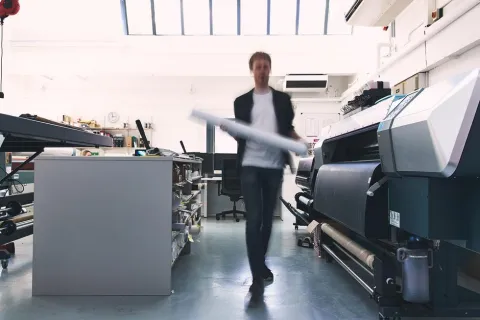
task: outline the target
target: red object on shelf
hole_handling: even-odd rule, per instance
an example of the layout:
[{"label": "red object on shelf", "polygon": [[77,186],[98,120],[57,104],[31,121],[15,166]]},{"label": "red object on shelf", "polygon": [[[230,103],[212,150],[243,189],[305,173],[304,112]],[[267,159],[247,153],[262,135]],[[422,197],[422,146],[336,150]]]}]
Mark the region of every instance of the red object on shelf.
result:
[{"label": "red object on shelf", "polygon": [[12,15],[16,15],[19,12],[20,8],[19,0],[1,0],[0,3],[0,18],[5,18]]},{"label": "red object on shelf", "polygon": [[[20,170],[27,171],[34,171],[34,169],[35,165],[33,161],[24,165]],[[11,163],[11,169],[14,170],[21,165],[22,165],[23,162],[19,162],[15,161]]]}]

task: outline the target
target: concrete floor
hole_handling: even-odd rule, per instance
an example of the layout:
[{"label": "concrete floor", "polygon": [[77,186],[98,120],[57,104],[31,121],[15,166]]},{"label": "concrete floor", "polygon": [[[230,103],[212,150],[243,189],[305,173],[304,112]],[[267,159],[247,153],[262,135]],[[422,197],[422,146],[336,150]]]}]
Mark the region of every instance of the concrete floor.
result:
[{"label": "concrete floor", "polygon": [[375,305],[366,294],[338,265],[328,264],[316,257],[312,249],[300,248],[296,246],[296,236],[290,218],[283,222],[276,221],[268,263],[275,275],[275,282],[266,289],[265,307],[257,309],[246,309],[246,296],[251,279],[248,266],[244,241],[244,221],[237,223],[230,220],[222,221],[208,220],[193,247],[191,255],[181,257],[173,268],[173,283],[174,293],[168,297],[31,297],[31,289],[32,242],[31,237],[17,242],[17,256],[11,261],[8,271],[3,271],[0,277],[0,318],[9,320],[26,319],[74,320],[81,319],[218,319],[293,319],[377,319]]},{"label": "concrete floor", "polygon": [[[174,293],[169,297],[31,297],[32,237],[17,241],[17,255],[11,260],[8,270],[0,274],[0,320],[47,319],[52,320],[103,319],[273,319],[277,320],[288,319],[378,319],[375,304],[369,298],[366,292],[336,264],[329,264],[315,256],[313,249],[299,248],[296,244],[297,236],[306,233],[303,229],[296,233],[292,225],[293,217],[288,212],[284,212],[284,221],[276,221],[272,237],[268,263],[275,276],[275,282],[266,288],[265,307],[254,309],[246,308],[246,296],[251,281],[246,257],[244,220],[238,223],[231,220],[221,221],[209,220],[204,223],[203,229],[193,245],[191,255],[180,257],[173,269],[173,283]],[[292,199],[295,189],[289,176],[283,188],[287,199]]]}]

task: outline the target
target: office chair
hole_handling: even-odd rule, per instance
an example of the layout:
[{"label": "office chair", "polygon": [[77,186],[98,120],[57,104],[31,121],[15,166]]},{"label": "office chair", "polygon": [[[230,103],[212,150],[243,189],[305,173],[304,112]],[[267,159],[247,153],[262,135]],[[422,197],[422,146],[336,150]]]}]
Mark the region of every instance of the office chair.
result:
[{"label": "office chair", "polygon": [[222,180],[218,187],[218,194],[228,196],[233,203],[233,209],[221,212],[216,214],[216,220],[220,220],[220,216],[224,219],[227,214],[232,214],[236,221],[239,222],[240,220],[236,214],[241,214],[245,217],[246,212],[237,210],[236,204],[239,200],[243,199],[241,192],[241,184],[237,169],[237,159],[223,159],[222,166]]}]

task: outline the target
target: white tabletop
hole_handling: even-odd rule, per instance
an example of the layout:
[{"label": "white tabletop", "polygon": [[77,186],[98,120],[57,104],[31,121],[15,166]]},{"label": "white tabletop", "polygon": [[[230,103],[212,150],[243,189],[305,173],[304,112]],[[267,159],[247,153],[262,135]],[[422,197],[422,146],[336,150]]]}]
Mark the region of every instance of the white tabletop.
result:
[{"label": "white tabletop", "polygon": [[222,179],[222,177],[206,177],[201,179],[203,181],[221,181]]}]

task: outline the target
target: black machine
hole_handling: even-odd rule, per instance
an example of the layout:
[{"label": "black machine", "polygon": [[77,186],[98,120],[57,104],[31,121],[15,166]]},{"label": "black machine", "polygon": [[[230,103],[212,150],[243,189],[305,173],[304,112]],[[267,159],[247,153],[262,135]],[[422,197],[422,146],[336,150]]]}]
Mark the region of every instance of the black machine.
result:
[{"label": "black machine", "polygon": [[[296,220],[294,224],[296,230],[298,230],[299,226],[308,226],[313,221],[321,216],[313,209],[313,193],[317,171],[313,170],[315,157],[309,157],[300,159],[295,180],[296,185],[302,190],[295,195],[296,208],[293,206],[282,197],[280,199],[287,209],[294,215]],[[298,238],[297,245],[303,247],[312,248],[314,247],[313,240],[310,236]]]},{"label": "black machine", "polygon": [[[6,152],[28,152],[33,154],[27,160],[14,168],[8,173],[6,171],[0,172],[0,185],[7,186],[14,181],[15,174],[30,163],[47,148],[56,147],[112,147],[113,143],[112,138],[87,132],[83,129],[59,123],[33,115],[25,114],[18,117],[0,114],[0,155],[4,161]],[[34,205],[34,192],[7,195],[6,192],[0,199],[0,260],[3,269],[7,268],[10,255],[15,253],[14,241],[33,234],[33,215],[24,210]]]},{"label": "black machine", "polygon": [[299,226],[307,226],[315,217],[315,213],[312,209],[313,199],[312,201],[314,188],[316,171],[312,170],[314,163],[314,157],[309,157],[300,159],[295,180],[296,185],[302,190],[294,196],[297,205],[296,209],[287,202],[281,197],[280,199],[282,202],[296,218],[296,222],[294,224],[296,231]]},{"label": "black machine", "polygon": [[344,106],[342,108],[344,115],[346,115],[354,111],[361,111],[372,106],[379,100],[383,98],[387,97],[391,95],[391,90],[388,82],[378,81],[371,81],[367,86],[363,92],[350,101]]},{"label": "black machine", "polygon": [[284,202],[297,219],[297,224],[307,224],[314,220],[318,221],[320,254],[329,261],[335,261],[363,287],[379,306],[379,319],[399,319],[403,317],[480,317],[480,226],[480,165],[480,68],[427,88],[418,90],[405,96],[393,96],[324,129],[313,159],[301,159],[296,181],[301,190],[296,197],[296,207]]}]

